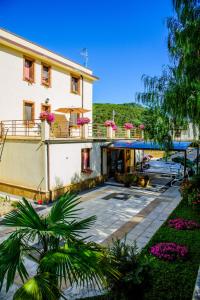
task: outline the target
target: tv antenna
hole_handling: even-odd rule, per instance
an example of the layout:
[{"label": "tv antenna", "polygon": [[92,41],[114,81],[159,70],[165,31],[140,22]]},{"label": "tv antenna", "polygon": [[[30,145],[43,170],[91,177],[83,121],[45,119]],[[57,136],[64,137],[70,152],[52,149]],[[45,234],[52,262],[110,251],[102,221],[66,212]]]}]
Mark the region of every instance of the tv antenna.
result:
[{"label": "tv antenna", "polygon": [[88,49],[87,48],[83,48],[80,54],[82,56],[84,60],[84,66],[87,67],[88,67]]}]

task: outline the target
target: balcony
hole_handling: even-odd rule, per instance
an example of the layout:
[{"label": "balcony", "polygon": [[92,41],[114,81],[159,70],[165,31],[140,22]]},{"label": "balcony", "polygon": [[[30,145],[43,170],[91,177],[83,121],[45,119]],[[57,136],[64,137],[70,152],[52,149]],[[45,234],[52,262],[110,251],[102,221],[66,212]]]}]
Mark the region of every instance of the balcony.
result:
[{"label": "balcony", "polygon": [[[30,139],[41,140],[48,139],[55,140],[59,139],[70,140],[75,139],[73,140],[93,139],[100,140],[123,139],[139,139],[143,138],[143,131],[137,128],[132,129],[128,131],[123,126],[118,126],[116,131],[108,127],[103,124],[94,124],[90,123],[82,126],[75,125],[68,122],[55,122],[50,125],[45,121],[41,121],[40,119],[36,119],[32,121],[16,120],[8,120],[0,122],[0,139],[4,134],[7,130],[7,139]],[[185,130],[179,134],[179,136],[174,135],[174,141],[191,141],[194,139],[188,130],[188,134]]]},{"label": "balcony", "polygon": [[92,124],[92,123],[81,126],[70,124],[70,122],[55,122],[50,125],[45,121],[45,123],[38,119],[32,121],[16,120],[8,120],[0,122],[0,138],[4,133],[7,129],[7,139],[42,139],[42,135],[44,134],[44,129],[46,132],[46,136],[53,140],[60,139],[76,139],[101,139],[122,139],[126,138],[137,139],[142,138],[142,132],[138,129],[132,129],[128,134],[124,127],[118,127],[116,131],[114,130],[109,130],[102,124]]}]

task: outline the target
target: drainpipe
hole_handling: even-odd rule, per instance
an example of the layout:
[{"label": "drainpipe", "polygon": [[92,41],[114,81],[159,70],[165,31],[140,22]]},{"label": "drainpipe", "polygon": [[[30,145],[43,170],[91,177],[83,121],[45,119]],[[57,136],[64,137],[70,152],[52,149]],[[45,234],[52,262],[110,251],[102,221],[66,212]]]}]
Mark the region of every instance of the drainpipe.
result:
[{"label": "drainpipe", "polygon": [[[81,75],[82,89],[81,88],[82,96],[81,94],[82,98],[81,96],[82,104],[82,108],[84,108],[84,83],[83,76]],[[83,118],[83,114],[82,112],[82,116]]]},{"label": "drainpipe", "polygon": [[47,148],[46,146],[47,152],[47,187],[49,195],[49,200],[52,201],[52,192],[50,188],[50,146],[49,141],[46,141],[46,144]]}]

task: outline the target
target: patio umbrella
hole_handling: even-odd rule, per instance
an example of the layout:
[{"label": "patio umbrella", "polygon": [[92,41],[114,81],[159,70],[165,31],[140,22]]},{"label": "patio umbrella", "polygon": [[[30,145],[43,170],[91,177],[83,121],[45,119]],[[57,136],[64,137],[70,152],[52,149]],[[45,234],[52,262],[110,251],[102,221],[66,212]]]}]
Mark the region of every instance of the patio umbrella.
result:
[{"label": "patio umbrella", "polygon": [[65,113],[65,114],[68,113],[85,113],[90,111],[90,110],[82,108],[76,108],[72,107],[74,108],[59,108],[55,110],[56,112]]}]

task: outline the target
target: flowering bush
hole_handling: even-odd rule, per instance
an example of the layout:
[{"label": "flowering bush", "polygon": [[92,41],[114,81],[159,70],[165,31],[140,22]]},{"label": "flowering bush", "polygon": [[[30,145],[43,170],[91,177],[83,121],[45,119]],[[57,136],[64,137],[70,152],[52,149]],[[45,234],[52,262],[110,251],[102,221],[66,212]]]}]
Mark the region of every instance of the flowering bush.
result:
[{"label": "flowering bush", "polygon": [[142,125],[139,125],[139,129],[144,130],[145,129],[145,125],[144,124],[140,124]]},{"label": "flowering bush", "polygon": [[191,230],[193,229],[200,228],[200,224],[199,224],[196,222],[192,220],[187,220],[180,218],[175,218],[177,219],[172,219],[168,221],[168,223],[169,227],[176,228],[174,229],[181,230]]},{"label": "flowering bush", "polygon": [[125,123],[124,126],[125,129],[129,130],[134,128],[134,125],[131,123]]},{"label": "flowering bush", "polygon": [[53,113],[49,113],[49,112],[44,111],[40,113],[40,118],[42,121],[46,121],[45,120],[49,123],[53,123],[55,120],[55,115]]},{"label": "flowering bush", "polygon": [[105,121],[104,125],[107,127],[111,127],[115,126],[115,125],[114,121],[110,120],[106,120],[108,121]]},{"label": "flowering bush", "polygon": [[81,117],[83,118],[79,118],[77,121],[77,125],[82,125],[90,123],[90,119],[86,117]]},{"label": "flowering bush", "polygon": [[150,248],[150,253],[158,258],[169,261],[173,261],[177,259],[181,259],[185,258],[188,254],[188,248],[185,246],[177,244],[174,242],[162,242],[155,245]]},{"label": "flowering bush", "polygon": [[200,175],[195,175],[190,179],[188,179],[184,180],[180,188],[180,191],[184,201],[190,206],[192,206],[196,208],[200,208]]}]

